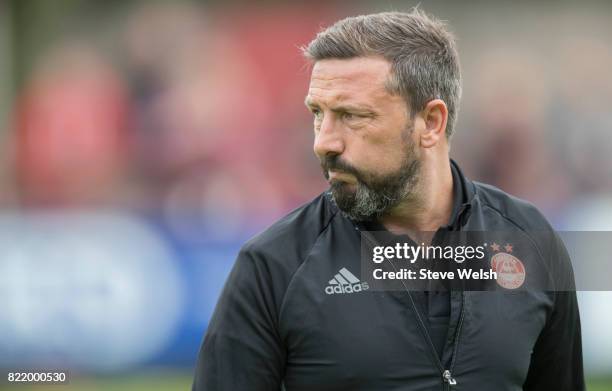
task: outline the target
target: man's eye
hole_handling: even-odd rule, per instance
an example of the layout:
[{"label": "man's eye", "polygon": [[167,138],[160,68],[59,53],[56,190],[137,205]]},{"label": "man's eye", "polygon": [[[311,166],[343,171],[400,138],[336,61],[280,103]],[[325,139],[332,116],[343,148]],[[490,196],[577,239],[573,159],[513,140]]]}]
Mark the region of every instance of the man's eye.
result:
[{"label": "man's eye", "polygon": [[352,113],[346,112],[342,114],[343,119],[349,121],[355,120],[359,118],[360,117]]},{"label": "man's eye", "polygon": [[312,112],[315,119],[316,120],[317,120],[321,119],[322,115],[322,113],[321,111],[317,109],[313,109]]}]

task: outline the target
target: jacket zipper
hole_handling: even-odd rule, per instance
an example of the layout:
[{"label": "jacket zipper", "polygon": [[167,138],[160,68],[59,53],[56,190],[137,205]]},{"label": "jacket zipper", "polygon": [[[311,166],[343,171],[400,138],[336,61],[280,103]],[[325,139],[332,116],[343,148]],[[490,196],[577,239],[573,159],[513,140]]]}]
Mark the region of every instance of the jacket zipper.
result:
[{"label": "jacket zipper", "polygon": [[462,325],[465,317],[465,313],[464,309],[465,303],[465,292],[462,292],[462,300],[461,304],[460,317],[455,338],[455,343],[454,350],[451,363],[451,369],[454,368],[455,363],[457,355],[458,347],[458,343],[460,338]]},{"label": "jacket zipper", "polygon": [[402,281],[402,285],[406,288],[413,309],[416,315],[417,320],[422,333],[433,354],[434,360],[441,374],[445,390],[449,390],[458,383],[452,374],[455,364],[458,350],[459,338],[465,314],[464,310],[465,298],[465,294],[462,292],[462,300],[460,313],[460,317],[455,335],[453,352],[451,358],[450,370],[444,368],[425,325],[417,308],[411,293]]},{"label": "jacket zipper", "polygon": [[[459,344],[459,336],[461,332],[461,328],[465,314],[464,308],[465,306],[465,292],[461,292],[461,309],[459,313],[459,321],[455,335],[453,353],[451,357],[451,364],[449,369],[445,369],[440,358],[427,329],[410,291],[403,280],[400,280],[405,289],[417,319],[421,331],[429,347],[437,367],[441,374],[445,390],[450,390],[453,386],[457,385],[457,381],[453,376],[452,370],[454,369],[457,358],[457,352]],[[357,228],[370,243],[370,244],[377,245],[376,239],[370,237],[368,233]],[[392,268],[397,271],[393,262],[389,262]]]},{"label": "jacket zipper", "polygon": [[[410,291],[403,280],[400,280],[407,293],[413,310],[417,319],[419,327],[426,341],[430,348],[430,352],[434,358],[434,361],[440,372],[443,382],[444,390],[449,390],[458,383],[452,374],[456,360],[458,348],[459,338],[464,318],[465,293],[462,291],[462,300],[461,304],[460,317],[455,335],[454,346],[453,352],[451,358],[450,370],[444,368],[422,318],[418,310]],[[366,232],[361,231],[365,238],[372,244],[376,245],[377,243],[375,239],[369,237],[370,235]],[[396,270],[395,265],[390,261],[391,266]]]},{"label": "jacket zipper", "polygon": [[457,383],[456,379],[452,376],[452,372],[455,366],[456,360],[458,353],[458,349],[461,332],[463,321],[464,321],[465,313],[464,306],[465,308],[465,292],[462,292],[461,308],[460,312],[460,316],[455,336],[453,353],[451,359],[450,369],[443,372],[443,378],[447,385],[447,389],[450,389],[450,387],[456,385]]},{"label": "jacket zipper", "polygon": [[[455,334],[453,352],[451,356],[451,361],[449,369],[443,369],[443,366],[427,330],[423,322],[420,322],[423,332],[427,335],[427,339],[431,348],[432,348],[440,368],[442,368],[442,376],[445,390],[449,390],[458,383],[457,382],[452,373],[454,369],[458,353],[458,349],[461,330],[465,315],[464,307],[465,305],[465,293],[462,291],[459,319]],[[461,220],[463,217],[465,211],[469,206],[469,204],[463,204],[461,207],[457,215],[457,221],[459,225],[458,229],[461,225]],[[414,309],[418,314],[418,312],[415,304],[411,297],[411,301]],[[435,241],[438,231],[432,241]],[[408,293],[410,295],[409,290]]]},{"label": "jacket zipper", "polygon": [[455,379],[453,378],[450,370],[445,370],[443,373],[443,379],[446,384],[445,388],[446,390],[450,390],[450,387],[455,385],[457,384]]}]

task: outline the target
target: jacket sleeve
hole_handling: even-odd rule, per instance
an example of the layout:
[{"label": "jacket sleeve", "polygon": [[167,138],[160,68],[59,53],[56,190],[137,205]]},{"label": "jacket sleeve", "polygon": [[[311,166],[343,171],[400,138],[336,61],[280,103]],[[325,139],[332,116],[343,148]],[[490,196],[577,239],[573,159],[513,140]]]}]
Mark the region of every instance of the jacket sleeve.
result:
[{"label": "jacket sleeve", "polygon": [[276,391],[280,390],[285,364],[285,352],[278,333],[276,312],[271,279],[266,263],[259,257],[243,249],[240,253],[226,282],[201,346],[195,370],[195,374],[192,391]]},{"label": "jacket sleeve", "polygon": [[526,381],[523,387],[525,391],[547,390],[566,391],[578,391],[585,390],[583,370],[580,322],[577,301],[575,292],[557,292],[555,300],[555,307],[551,316],[536,343],[533,352],[530,366]]},{"label": "jacket sleeve", "polygon": [[552,240],[552,250],[549,254],[556,265],[555,276],[557,283],[556,291],[552,293],[554,297],[554,306],[544,327],[534,347],[527,377],[523,389],[527,391],[545,390],[568,391],[580,391],[585,390],[583,367],[581,332],[580,320],[574,278],[570,260],[564,245],[560,238],[555,234]]}]

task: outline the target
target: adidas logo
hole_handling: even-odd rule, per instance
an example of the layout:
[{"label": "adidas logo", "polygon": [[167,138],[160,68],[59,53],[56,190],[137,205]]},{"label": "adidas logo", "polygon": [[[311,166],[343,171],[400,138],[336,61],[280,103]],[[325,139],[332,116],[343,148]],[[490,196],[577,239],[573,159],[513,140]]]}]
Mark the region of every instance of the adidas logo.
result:
[{"label": "adidas logo", "polygon": [[329,295],[336,294],[344,294],[360,292],[369,289],[369,285],[365,282],[360,282],[360,280],[349,271],[345,268],[343,268],[328,282],[329,284],[325,289],[325,293]]}]

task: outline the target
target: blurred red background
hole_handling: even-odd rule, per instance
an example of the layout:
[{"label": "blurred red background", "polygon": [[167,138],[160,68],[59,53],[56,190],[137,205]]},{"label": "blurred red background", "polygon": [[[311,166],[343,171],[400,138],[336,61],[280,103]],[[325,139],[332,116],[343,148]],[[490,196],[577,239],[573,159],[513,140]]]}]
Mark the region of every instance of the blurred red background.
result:
[{"label": "blurred red background", "polygon": [[[177,249],[200,243],[232,243],[232,252],[246,238],[326,189],[317,160],[313,157],[311,119],[302,102],[308,86],[309,70],[299,51],[323,27],[347,15],[392,9],[408,9],[415,4],[399,4],[381,8],[374,2],[235,2],[58,1],[31,0],[0,2],[0,211],[6,215],[88,210],[152,218],[155,226]],[[463,70],[464,93],[451,153],[472,179],[487,182],[536,204],[559,229],[612,230],[612,76],[612,5],[604,2],[556,3],[473,2],[468,5],[449,1],[422,3],[422,8],[449,22],[457,36]],[[612,332],[592,341],[585,332],[587,361],[612,373],[612,356],[597,349],[598,344],[612,348]],[[225,272],[194,279],[194,285],[211,284]],[[194,326],[193,333],[202,334],[207,318]],[[204,259],[213,251],[208,246],[197,249]],[[586,330],[598,331],[597,325],[586,324]],[[206,299],[214,303],[214,293]]]}]

